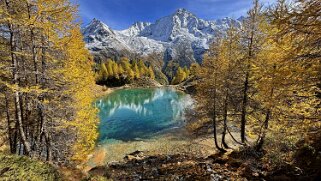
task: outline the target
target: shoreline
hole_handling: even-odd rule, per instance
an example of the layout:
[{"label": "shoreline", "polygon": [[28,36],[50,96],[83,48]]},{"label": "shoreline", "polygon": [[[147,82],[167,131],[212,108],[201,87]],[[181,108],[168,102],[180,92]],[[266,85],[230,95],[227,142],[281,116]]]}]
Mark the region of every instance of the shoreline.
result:
[{"label": "shoreline", "polygon": [[95,99],[98,99],[104,96],[106,96],[110,94],[115,91],[119,90],[128,89],[133,89],[138,88],[136,89],[143,88],[147,88],[145,89],[152,88],[172,88],[176,90],[177,91],[182,92],[186,94],[190,94],[187,92],[183,90],[185,89],[181,89],[178,85],[163,85],[145,86],[137,86],[129,84],[123,85],[125,86],[115,87],[110,87],[98,85],[96,84],[94,88]]}]

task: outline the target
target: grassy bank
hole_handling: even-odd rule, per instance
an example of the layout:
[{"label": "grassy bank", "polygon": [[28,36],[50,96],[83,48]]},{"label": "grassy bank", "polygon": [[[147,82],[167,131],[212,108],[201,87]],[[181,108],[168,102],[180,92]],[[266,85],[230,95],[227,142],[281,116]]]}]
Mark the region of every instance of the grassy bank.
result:
[{"label": "grassy bank", "polygon": [[62,179],[57,169],[52,166],[49,164],[34,160],[30,158],[13,155],[7,155],[3,153],[0,152],[0,180],[25,180],[40,181],[44,180],[49,181],[53,181],[62,180]]}]

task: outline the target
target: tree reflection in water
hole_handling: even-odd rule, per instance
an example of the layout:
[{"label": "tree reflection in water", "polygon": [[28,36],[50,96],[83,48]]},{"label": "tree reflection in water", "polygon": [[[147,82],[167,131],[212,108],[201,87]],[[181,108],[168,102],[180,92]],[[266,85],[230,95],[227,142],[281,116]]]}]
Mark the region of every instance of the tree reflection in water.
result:
[{"label": "tree reflection in water", "polygon": [[184,117],[184,111],[192,106],[193,102],[190,96],[172,89],[164,88],[158,88],[156,89],[130,89],[118,90],[103,98],[97,101],[96,104],[100,111],[99,115],[101,122],[99,128],[100,135],[99,139],[99,143],[109,140],[131,141],[137,139],[146,139],[151,137],[160,132],[180,125]]}]

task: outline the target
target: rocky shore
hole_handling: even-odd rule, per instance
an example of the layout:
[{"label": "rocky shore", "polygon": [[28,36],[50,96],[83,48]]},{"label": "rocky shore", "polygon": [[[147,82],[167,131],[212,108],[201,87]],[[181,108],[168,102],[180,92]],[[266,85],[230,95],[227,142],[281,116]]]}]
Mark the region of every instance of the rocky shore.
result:
[{"label": "rocky shore", "polygon": [[214,154],[207,157],[197,157],[189,155],[180,154],[172,155],[158,155],[150,156],[140,151],[136,151],[124,157],[124,161],[109,164],[105,166],[99,166],[92,169],[88,172],[91,177],[101,177],[113,180],[172,180],[189,180],[193,181],[198,180],[209,180],[213,181],[228,180],[238,180],[242,181],[253,180],[282,180],[286,181],[291,180],[317,180],[321,178],[320,174],[308,175],[304,174],[303,171],[296,167],[291,165],[284,165],[275,170],[269,170],[268,166],[263,164],[258,160],[262,155],[251,150],[245,150],[241,151],[234,151],[223,154]]},{"label": "rocky shore", "polygon": [[149,156],[145,156],[143,152],[137,151],[133,153],[128,155],[124,158],[124,162],[114,163],[107,166],[102,166],[96,167],[90,170],[89,174],[93,176],[101,176],[109,179],[116,180],[231,180],[232,177],[237,178],[244,178],[228,167],[227,160],[220,159],[216,159],[212,157],[202,158],[193,157],[193,156],[179,154],[175,155],[165,155]]}]

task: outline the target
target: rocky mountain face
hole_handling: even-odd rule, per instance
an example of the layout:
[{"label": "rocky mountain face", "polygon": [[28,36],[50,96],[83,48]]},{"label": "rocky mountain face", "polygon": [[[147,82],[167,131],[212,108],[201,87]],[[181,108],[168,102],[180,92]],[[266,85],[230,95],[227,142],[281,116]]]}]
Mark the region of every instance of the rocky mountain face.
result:
[{"label": "rocky mountain face", "polygon": [[142,22],[137,22],[127,29],[119,31],[113,30],[101,21],[95,19],[82,30],[85,38],[87,48],[95,55],[96,60],[117,57],[132,54],[142,56],[146,56],[154,53],[162,55],[165,63],[171,60],[177,61],[181,66],[190,64],[196,62],[201,62],[203,55],[209,47],[215,36],[223,32],[232,25],[239,27],[241,26],[240,21],[229,18],[226,18],[214,21],[208,21],[201,19],[184,9],[179,9],[174,13],[158,20],[154,23]]}]

